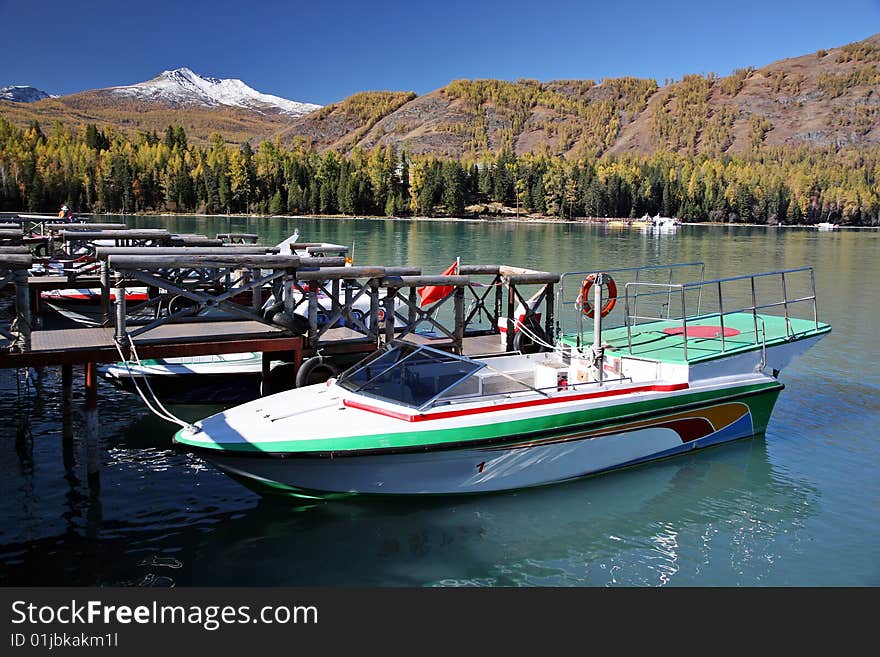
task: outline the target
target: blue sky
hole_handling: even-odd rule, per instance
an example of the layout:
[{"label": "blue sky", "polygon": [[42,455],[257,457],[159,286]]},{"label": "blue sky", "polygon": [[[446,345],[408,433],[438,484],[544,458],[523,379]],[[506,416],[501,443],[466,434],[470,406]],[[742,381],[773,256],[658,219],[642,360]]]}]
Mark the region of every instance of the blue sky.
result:
[{"label": "blue sky", "polygon": [[423,94],[458,78],[597,79],[627,75],[656,79],[660,83],[690,73],[728,74],[737,67],[754,66],[860,40],[880,31],[880,0],[737,1],[619,0],[612,2],[537,0],[440,0],[424,3],[414,0],[280,2],[276,0],[229,1],[109,0],[70,1],[0,0],[0,84],[30,84],[49,92],[61,94],[146,80],[166,69],[187,66],[202,75],[241,79],[255,89],[295,100],[327,104],[364,90],[405,90]]}]

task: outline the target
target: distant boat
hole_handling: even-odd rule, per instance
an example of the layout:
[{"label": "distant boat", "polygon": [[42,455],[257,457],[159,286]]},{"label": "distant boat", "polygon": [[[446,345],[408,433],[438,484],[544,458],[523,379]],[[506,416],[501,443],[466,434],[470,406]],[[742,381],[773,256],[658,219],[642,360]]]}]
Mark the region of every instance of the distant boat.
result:
[{"label": "distant boat", "polygon": [[677,218],[661,216],[659,213],[652,217],[646,213],[641,219],[646,228],[657,230],[672,230],[677,229],[681,222]]},{"label": "distant boat", "polygon": [[821,231],[828,231],[837,229],[839,227],[837,224],[828,222],[821,222],[816,225],[817,229]]}]

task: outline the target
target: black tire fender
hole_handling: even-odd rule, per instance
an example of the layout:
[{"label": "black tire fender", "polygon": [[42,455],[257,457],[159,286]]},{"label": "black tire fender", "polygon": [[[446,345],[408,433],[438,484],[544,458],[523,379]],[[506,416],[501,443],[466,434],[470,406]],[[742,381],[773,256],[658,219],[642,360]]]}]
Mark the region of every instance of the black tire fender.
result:
[{"label": "black tire fender", "polygon": [[310,358],[303,362],[296,375],[296,387],[299,388],[325,382],[329,379],[339,374],[339,369],[329,360],[319,355]]},{"label": "black tire fender", "polygon": [[536,353],[548,350],[544,343],[550,343],[546,335],[542,328],[536,325],[528,326],[528,331],[541,341],[537,341],[528,334],[521,330],[516,331],[513,341],[513,347],[514,351],[519,351],[524,354]]}]

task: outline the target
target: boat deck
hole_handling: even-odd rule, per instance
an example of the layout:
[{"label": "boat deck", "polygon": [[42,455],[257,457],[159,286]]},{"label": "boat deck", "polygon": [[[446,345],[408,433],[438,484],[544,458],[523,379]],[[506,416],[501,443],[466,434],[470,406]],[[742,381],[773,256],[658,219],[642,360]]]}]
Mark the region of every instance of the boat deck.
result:
[{"label": "boat deck", "polygon": [[[685,353],[681,319],[639,324],[631,328],[632,348],[630,352],[626,326],[602,330],[602,339],[614,354],[678,364],[701,362],[752,350],[762,348],[762,333],[766,331],[766,347],[793,339],[823,334],[830,331],[830,325],[805,319],[791,318],[786,332],[786,317],[771,315],[759,315],[757,339],[755,329],[755,319],[751,313],[735,313],[724,315],[725,336],[722,341],[720,317],[717,313],[687,320],[687,359]],[[576,335],[568,334],[562,337],[562,343],[571,346],[577,345]],[[581,345],[589,345],[592,341],[592,333],[585,332],[581,340]]]}]

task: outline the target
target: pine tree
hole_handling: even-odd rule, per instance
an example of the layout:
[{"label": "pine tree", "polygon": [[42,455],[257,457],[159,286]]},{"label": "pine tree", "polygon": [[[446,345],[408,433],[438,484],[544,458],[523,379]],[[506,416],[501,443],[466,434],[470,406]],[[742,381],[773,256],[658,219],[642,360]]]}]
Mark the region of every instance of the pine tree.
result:
[{"label": "pine tree", "polygon": [[280,190],[277,190],[270,200],[268,210],[269,214],[274,215],[278,215],[283,213],[284,209],[284,204]]}]

